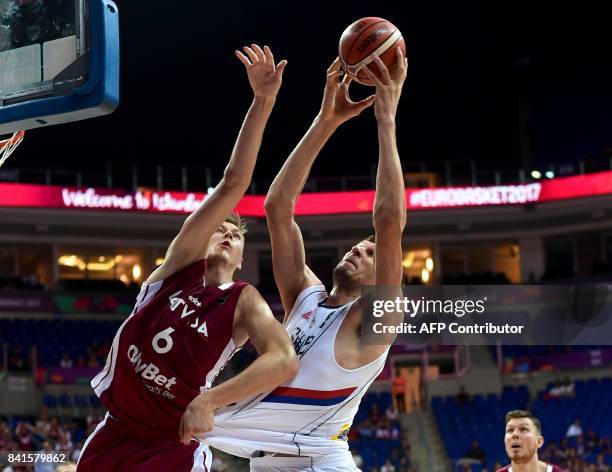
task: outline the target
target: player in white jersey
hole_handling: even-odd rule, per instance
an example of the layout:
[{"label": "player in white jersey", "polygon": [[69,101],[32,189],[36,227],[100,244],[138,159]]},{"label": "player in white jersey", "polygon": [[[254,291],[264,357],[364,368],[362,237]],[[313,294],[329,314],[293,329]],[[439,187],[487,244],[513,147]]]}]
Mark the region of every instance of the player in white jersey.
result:
[{"label": "player in white jersey", "polygon": [[[216,428],[202,438],[213,446],[235,455],[251,458],[251,470],[260,472],[323,471],[357,471],[348,448],[347,435],[363,395],[382,370],[393,336],[383,339],[380,345],[366,345],[360,337],[363,303],[359,296],[362,285],[400,286],[402,278],[402,260],[401,239],[406,217],[405,189],[395,135],[395,116],[407,69],[407,62],[398,48],[397,65],[390,73],[377,56],[376,65],[382,70],[382,79],[367,71],[376,86],[376,95],[360,102],[352,102],[348,95],[349,77],[340,80],[340,65],[338,59],[330,66],[321,110],[313,124],[284,165],[270,188],[266,201],[266,213],[271,237],[274,275],[286,314],[284,324],[291,337],[300,362],[300,371],[294,379],[271,391],[219,412],[216,417]],[[305,252],[300,230],[294,219],[294,209],[318,152],[340,124],[355,116],[373,103],[378,126],[379,159],[372,219],[376,236],[357,243],[342,259],[333,272],[334,285],[329,295],[318,278],[305,264]],[[397,323],[397,318],[385,317],[382,322]]]}]

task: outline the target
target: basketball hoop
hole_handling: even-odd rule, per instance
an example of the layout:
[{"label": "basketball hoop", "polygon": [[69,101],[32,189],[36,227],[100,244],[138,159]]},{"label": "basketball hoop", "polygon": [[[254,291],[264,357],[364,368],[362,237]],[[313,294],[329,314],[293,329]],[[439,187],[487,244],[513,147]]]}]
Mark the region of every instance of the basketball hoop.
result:
[{"label": "basketball hoop", "polygon": [[0,141],[0,165],[1,167],[8,158],[19,145],[23,140],[25,134],[24,130],[13,133],[12,137]]}]

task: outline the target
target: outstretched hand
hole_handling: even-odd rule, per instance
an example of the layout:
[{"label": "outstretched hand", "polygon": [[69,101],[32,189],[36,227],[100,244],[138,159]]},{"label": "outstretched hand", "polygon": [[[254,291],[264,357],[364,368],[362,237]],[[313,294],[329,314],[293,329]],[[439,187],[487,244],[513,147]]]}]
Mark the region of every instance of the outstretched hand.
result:
[{"label": "outstretched hand", "polygon": [[236,49],[235,53],[238,58],[245,66],[250,84],[256,97],[262,97],[271,98],[276,97],[282,82],[282,77],[287,61],[283,60],[276,64],[272,52],[268,46],[264,46],[263,50],[258,44],[252,44],[252,46],[243,46],[244,54]]},{"label": "outstretched hand", "polygon": [[360,114],[365,109],[372,105],[375,99],[374,95],[357,102],[352,101],[349,94],[349,87],[352,79],[346,74],[341,81],[340,59],[336,58],[327,71],[327,79],[321,109],[319,116],[323,119],[337,126]]},{"label": "outstretched hand", "polygon": [[381,77],[377,77],[367,65],[362,68],[376,87],[376,97],[374,109],[377,120],[389,119],[394,121],[404,82],[407,76],[408,64],[407,60],[403,55],[402,50],[398,47],[396,51],[396,67],[390,72],[378,55],[374,54],[374,61],[381,73]]}]

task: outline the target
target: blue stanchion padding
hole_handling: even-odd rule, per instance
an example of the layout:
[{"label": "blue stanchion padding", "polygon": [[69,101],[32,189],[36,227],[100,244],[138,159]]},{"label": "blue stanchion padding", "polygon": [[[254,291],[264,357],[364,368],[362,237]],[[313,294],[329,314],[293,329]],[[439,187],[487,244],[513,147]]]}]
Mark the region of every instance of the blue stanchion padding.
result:
[{"label": "blue stanchion padding", "polygon": [[82,120],[108,114],[114,111],[119,103],[119,24],[117,7],[111,0],[89,0],[89,42],[88,53],[89,63],[86,82],[64,95],[35,98],[25,101],[0,107],[0,135],[46,126]]}]

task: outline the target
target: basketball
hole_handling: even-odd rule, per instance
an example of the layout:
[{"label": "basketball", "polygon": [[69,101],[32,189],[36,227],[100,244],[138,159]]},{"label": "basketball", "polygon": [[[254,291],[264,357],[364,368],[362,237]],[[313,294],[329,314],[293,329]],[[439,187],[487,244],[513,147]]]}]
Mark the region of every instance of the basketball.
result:
[{"label": "basketball", "polygon": [[362,70],[363,66],[368,65],[375,75],[380,76],[380,72],[374,61],[373,54],[376,53],[391,72],[396,66],[396,50],[399,45],[405,57],[406,52],[405,43],[400,30],[390,22],[382,18],[374,17],[366,17],[356,21],[346,28],[340,39],[339,46],[339,56],[341,60],[343,70],[356,81],[365,85],[374,85],[366,73]]}]

